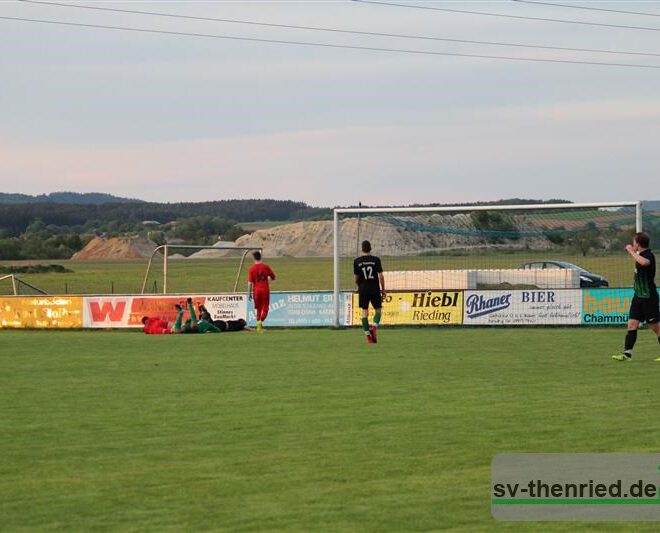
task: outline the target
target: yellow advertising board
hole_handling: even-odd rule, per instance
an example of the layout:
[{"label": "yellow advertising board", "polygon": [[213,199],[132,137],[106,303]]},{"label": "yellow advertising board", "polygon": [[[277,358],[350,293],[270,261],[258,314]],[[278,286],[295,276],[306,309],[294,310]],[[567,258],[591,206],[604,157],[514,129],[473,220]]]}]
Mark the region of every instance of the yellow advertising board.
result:
[{"label": "yellow advertising board", "polygon": [[[463,291],[415,291],[413,292],[388,292],[383,302],[383,315],[381,323],[385,325],[460,325],[463,321]],[[353,324],[358,326],[361,322],[361,312],[359,308],[358,295],[353,294]]]},{"label": "yellow advertising board", "polygon": [[56,296],[30,296],[28,297],[6,297],[0,298],[0,328],[42,328],[47,329],[70,328],[82,328],[82,297]]}]

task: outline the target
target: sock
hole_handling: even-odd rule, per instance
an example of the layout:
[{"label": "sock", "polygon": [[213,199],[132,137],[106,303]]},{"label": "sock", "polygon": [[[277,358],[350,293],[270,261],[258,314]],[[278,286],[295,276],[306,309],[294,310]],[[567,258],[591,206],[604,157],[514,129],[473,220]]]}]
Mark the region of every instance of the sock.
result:
[{"label": "sock", "polygon": [[381,311],[377,311],[374,316],[374,326],[377,328],[381,319]]},{"label": "sock", "polygon": [[195,322],[197,321],[197,319],[194,307],[192,302],[191,301],[188,305],[188,307],[191,319]]},{"label": "sock", "polygon": [[363,317],[362,320],[362,325],[363,329],[366,334],[369,334],[369,322],[367,317]]},{"label": "sock", "polygon": [[184,312],[183,308],[182,309],[178,311],[174,326],[174,330],[176,331],[180,331],[182,326],[182,319]]},{"label": "sock", "polygon": [[637,337],[637,330],[631,330],[627,332],[625,339],[624,350],[624,354],[632,355],[633,348],[635,344]]}]

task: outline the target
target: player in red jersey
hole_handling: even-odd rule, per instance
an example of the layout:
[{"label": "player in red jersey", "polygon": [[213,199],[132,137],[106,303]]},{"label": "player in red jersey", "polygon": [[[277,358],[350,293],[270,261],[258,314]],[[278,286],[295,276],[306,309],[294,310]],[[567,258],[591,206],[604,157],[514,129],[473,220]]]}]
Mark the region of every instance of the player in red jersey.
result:
[{"label": "player in red jersey", "polygon": [[250,299],[254,298],[254,305],[256,313],[257,327],[257,332],[261,332],[263,323],[268,314],[270,298],[270,293],[269,280],[275,280],[275,274],[269,266],[262,262],[261,252],[253,251],[254,263],[248,271],[248,291]]},{"label": "player in red jersey", "polygon": [[143,330],[145,334],[170,334],[172,329],[168,327],[168,322],[157,317],[151,317],[145,316],[142,318],[142,322],[144,325],[144,330]]}]

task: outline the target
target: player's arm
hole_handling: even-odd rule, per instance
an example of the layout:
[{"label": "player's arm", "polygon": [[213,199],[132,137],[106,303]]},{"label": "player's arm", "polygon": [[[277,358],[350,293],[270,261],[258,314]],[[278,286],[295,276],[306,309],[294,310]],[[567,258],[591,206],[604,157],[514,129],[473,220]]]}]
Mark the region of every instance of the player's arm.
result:
[{"label": "player's arm", "polygon": [[254,287],[255,277],[253,268],[248,269],[248,298],[250,301],[253,297]]},{"label": "player's arm", "polygon": [[625,248],[629,255],[634,259],[636,263],[643,267],[650,266],[650,260],[642,256],[639,252],[635,251],[633,246],[629,243]]},{"label": "player's arm", "polygon": [[276,279],[276,276],[273,270],[269,267],[269,271],[268,275],[272,281]]},{"label": "player's arm", "polygon": [[386,293],[384,277],[382,265],[380,258],[378,258],[376,267],[381,291],[381,294],[384,298],[386,295]]}]

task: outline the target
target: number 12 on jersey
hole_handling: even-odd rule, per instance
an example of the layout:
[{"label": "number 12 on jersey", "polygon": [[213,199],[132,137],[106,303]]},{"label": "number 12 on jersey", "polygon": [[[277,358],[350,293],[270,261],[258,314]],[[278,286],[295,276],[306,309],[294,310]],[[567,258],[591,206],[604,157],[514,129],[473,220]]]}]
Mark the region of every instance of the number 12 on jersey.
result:
[{"label": "number 12 on jersey", "polygon": [[362,272],[365,280],[369,280],[374,279],[373,272],[373,267],[369,265],[361,267]]}]

